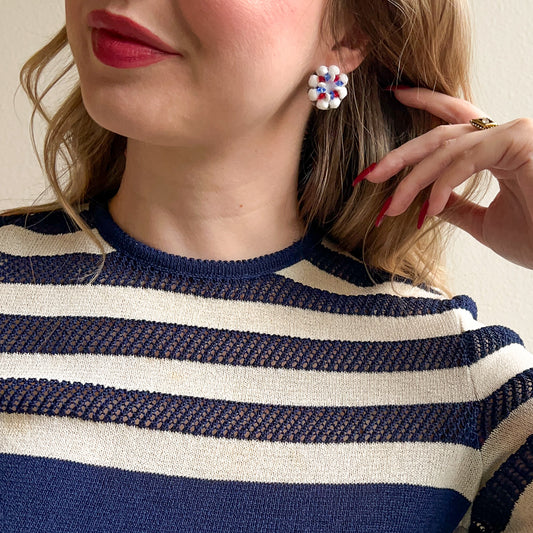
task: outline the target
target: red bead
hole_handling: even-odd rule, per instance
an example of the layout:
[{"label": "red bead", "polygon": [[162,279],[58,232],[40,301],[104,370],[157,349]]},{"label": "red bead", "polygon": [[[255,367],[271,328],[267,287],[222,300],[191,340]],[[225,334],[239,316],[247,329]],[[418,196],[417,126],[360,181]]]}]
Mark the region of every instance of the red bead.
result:
[{"label": "red bead", "polygon": [[339,75],[336,75],[334,79],[334,83],[335,82],[339,81],[340,77]]},{"label": "red bead", "polygon": [[324,77],[323,76],[319,76],[318,78],[319,82],[324,82],[326,81]]},{"label": "red bead", "polygon": [[319,100],[326,98],[326,94],[324,93],[320,93],[317,98]]},{"label": "red bead", "polygon": [[338,98],[339,98],[339,94],[338,91],[332,91],[334,92],[334,96]]}]

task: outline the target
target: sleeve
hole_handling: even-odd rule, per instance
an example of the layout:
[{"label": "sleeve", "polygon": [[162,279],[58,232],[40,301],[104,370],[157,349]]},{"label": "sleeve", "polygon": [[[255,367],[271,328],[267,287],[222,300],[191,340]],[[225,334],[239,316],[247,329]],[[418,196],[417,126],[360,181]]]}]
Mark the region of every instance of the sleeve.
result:
[{"label": "sleeve", "polygon": [[470,346],[465,347],[475,362],[469,368],[478,401],[478,431],[483,471],[479,489],[466,516],[467,520],[460,525],[464,528],[457,530],[472,533],[533,533],[533,355],[526,350],[519,336],[507,329],[497,326],[482,326]]}]

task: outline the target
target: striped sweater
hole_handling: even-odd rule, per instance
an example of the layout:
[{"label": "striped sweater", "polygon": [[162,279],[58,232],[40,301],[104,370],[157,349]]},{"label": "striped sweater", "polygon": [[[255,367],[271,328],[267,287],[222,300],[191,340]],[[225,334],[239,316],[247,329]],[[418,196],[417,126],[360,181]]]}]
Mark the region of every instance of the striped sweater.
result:
[{"label": "striped sweater", "polygon": [[369,275],[363,264],[314,231],[284,250],[254,259],[237,261],[203,261],[168,254],[133,239],[113,221],[102,198],[84,205],[81,213],[108,253],[102,272],[90,283],[101,258],[98,247],[60,211],[0,218],[0,529],[3,533],[156,532],[343,532],[371,533],[532,532],[533,524],[533,359],[516,333],[500,326],[485,326],[477,321],[475,304],[466,296],[448,298],[440,293]]}]

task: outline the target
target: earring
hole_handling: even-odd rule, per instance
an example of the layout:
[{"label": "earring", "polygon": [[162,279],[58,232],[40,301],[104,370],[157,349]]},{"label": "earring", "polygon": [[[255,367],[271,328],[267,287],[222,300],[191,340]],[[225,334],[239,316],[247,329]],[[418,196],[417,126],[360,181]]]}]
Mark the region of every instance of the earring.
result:
[{"label": "earring", "polygon": [[339,107],[341,100],[345,98],[347,94],[346,86],[348,82],[348,77],[345,73],[341,73],[339,67],[332,64],[329,68],[325,66],[321,66],[317,69],[316,74],[311,75],[308,82],[310,88],[308,92],[309,99],[318,108],[322,110],[334,109]]}]

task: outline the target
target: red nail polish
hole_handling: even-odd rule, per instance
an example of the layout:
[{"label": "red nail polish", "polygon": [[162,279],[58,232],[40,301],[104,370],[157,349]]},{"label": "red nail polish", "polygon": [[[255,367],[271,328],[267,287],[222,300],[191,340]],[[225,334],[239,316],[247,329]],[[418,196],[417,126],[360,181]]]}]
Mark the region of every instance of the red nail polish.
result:
[{"label": "red nail polish", "polygon": [[372,163],[372,164],[361,172],[354,180],[352,184],[352,187],[356,185],[372,172],[372,170],[376,167],[377,163]]},{"label": "red nail polish", "polygon": [[390,91],[406,89],[413,88],[407,85],[391,85],[387,87],[386,86],[385,90]]},{"label": "red nail polish", "polygon": [[420,230],[425,220],[429,205],[429,200],[426,200],[421,208],[418,220],[417,227]]},{"label": "red nail polish", "polygon": [[379,228],[383,221],[383,220],[388,209],[392,201],[392,196],[386,200],[381,209],[376,219],[375,226]]}]

